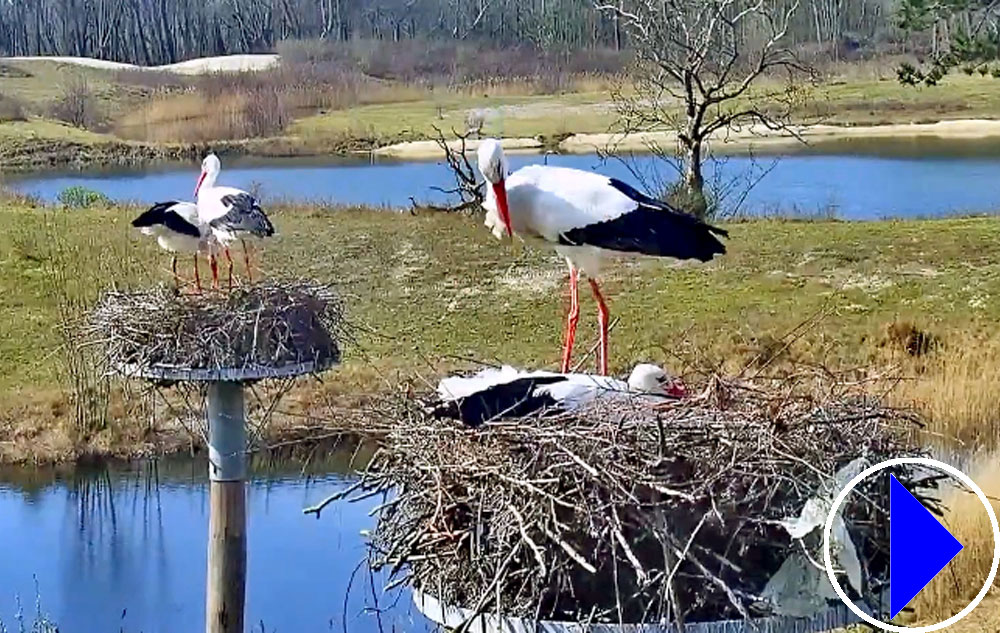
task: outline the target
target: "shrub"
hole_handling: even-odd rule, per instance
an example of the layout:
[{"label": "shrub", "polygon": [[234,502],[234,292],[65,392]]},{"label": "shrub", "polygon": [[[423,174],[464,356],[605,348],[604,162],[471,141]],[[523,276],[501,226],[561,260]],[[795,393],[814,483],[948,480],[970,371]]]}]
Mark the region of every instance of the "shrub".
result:
[{"label": "shrub", "polygon": [[0,94],[0,123],[15,121],[23,121],[27,119],[23,103],[18,99],[6,95]]},{"label": "shrub", "polygon": [[703,219],[711,219],[720,215],[720,199],[707,183],[701,196],[690,191],[683,180],[678,180],[667,187],[661,199],[677,209],[686,212]]},{"label": "shrub", "polygon": [[30,72],[16,66],[0,63],[0,77],[5,78],[15,78],[20,79],[29,78],[33,76]]},{"label": "shrub", "polygon": [[923,356],[931,352],[938,344],[938,338],[933,334],[919,328],[909,321],[895,321],[887,324],[885,328],[886,334],[882,344],[904,352],[911,356]]},{"label": "shrub", "polygon": [[87,128],[96,125],[99,119],[97,99],[86,78],[81,75],[72,75],[63,83],[61,93],[52,106],[52,117],[81,128]]},{"label": "shrub", "polygon": [[281,89],[277,86],[259,85],[251,92],[245,94],[245,105],[243,114],[244,124],[244,137],[249,138],[262,137],[281,132],[291,121]]},{"label": "shrub", "polygon": [[106,205],[111,203],[110,199],[104,194],[100,192],[92,190],[82,186],[73,186],[62,190],[58,196],[59,203],[67,208],[76,209],[82,209],[100,205]]}]

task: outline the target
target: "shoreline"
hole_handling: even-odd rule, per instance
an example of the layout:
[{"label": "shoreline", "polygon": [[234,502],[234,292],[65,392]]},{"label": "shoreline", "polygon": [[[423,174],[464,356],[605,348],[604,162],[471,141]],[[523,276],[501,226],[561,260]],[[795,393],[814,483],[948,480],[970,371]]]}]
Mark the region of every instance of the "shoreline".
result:
[{"label": "shoreline", "polygon": [[[142,167],[164,162],[193,161],[209,150],[232,156],[266,159],[290,158],[371,157],[405,161],[423,161],[440,159],[443,153],[436,141],[427,139],[393,142],[389,139],[365,138],[339,139],[335,142],[311,141],[299,136],[278,136],[266,138],[192,143],[148,143],[107,137],[94,142],[40,137],[8,141],[0,153],[0,169],[14,173],[113,167]],[[955,119],[925,123],[843,126],[817,125],[793,127],[794,135],[755,126],[715,136],[709,142],[710,151],[718,155],[730,155],[759,150],[779,152],[847,141],[938,139],[956,141],[977,141],[1000,138],[1000,119]],[[543,137],[506,137],[501,139],[507,152],[521,154],[588,154],[604,152],[649,152],[659,147],[671,151],[676,142],[676,134],[667,130],[623,135],[616,133],[582,133],[569,135],[557,143]],[[475,152],[480,140],[468,140],[466,150]],[[460,149],[461,141],[449,141],[450,148]]]},{"label": "shoreline", "polygon": [[[841,141],[934,138],[945,140],[980,140],[988,138],[1000,138],[1000,120],[986,119],[955,119],[925,123],[843,126],[822,124],[805,126],[792,126],[795,135],[785,132],[777,132],[761,126],[751,126],[738,131],[716,133],[709,142],[712,151],[721,155],[745,152],[754,148],[783,149],[800,147],[811,141],[820,143]],[[588,133],[572,134],[556,145],[558,153],[575,154],[587,154],[605,151],[647,151],[656,147],[670,147],[677,142],[676,132],[658,131],[631,134],[627,136],[617,133]],[[441,151],[435,141],[408,141],[380,147],[373,151],[373,155],[400,159],[415,160],[439,157]],[[515,138],[501,139],[506,150],[521,153],[543,153],[547,145],[538,138]],[[467,142],[467,148],[474,151],[478,145],[477,139]],[[460,148],[460,142],[449,142],[450,147]]]}]

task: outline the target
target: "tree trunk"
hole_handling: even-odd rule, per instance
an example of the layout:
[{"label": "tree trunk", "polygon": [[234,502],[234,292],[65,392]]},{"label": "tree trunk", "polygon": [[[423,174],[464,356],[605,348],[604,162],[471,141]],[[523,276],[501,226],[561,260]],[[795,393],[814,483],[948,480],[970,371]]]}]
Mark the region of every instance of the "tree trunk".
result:
[{"label": "tree trunk", "polygon": [[703,155],[702,140],[697,137],[693,137],[691,142],[685,145],[685,162],[684,177],[685,193],[684,210],[702,219],[707,215],[708,205],[704,190],[704,179],[702,170],[703,164]]}]

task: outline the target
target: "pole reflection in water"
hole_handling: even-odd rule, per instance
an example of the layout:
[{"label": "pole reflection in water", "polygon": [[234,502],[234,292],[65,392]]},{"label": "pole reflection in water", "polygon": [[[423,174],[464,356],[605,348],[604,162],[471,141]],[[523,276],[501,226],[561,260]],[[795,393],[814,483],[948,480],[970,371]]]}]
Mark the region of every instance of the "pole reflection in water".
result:
[{"label": "pole reflection in water", "polygon": [[[45,470],[0,469],[0,534],[4,534],[4,553],[0,570],[0,619],[11,619],[16,595],[26,605],[33,605],[37,586],[44,612],[66,633],[98,631],[141,631],[149,633],[199,630],[203,628],[208,500],[204,461],[166,460],[128,465],[112,464],[99,467]],[[247,628],[259,631],[262,621],[267,631],[343,631],[366,633],[395,630],[422,631],[428,627],[404,592],[394,604],[394,595],[383,595],[381,578],[370,585],[366,571],[360,570],[348,595],[349,580],[366,553],[360,531],[375,527],[367,513],[379,503],[377,499],[330,507],[320,520],[302,514],[301,509],[350,484],[353,463],[362,465],[371,453],[367,448],[355,454],[355,446],[346,446],[328,458],[307,463],[256,459],[248,492],[248,563]],[[374,608],[373,596],[378,596],[378,618]]]}]

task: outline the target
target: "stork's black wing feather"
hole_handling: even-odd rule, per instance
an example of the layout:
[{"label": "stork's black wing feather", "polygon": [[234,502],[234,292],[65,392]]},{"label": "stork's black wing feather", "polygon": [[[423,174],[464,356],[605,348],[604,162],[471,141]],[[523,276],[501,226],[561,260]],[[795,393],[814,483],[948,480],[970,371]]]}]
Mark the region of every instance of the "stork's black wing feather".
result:
[{"label": "stork's black wing feather", "polygon": [[201,238],[201,232],[197,226],[191,223],[172,210],[173,206],[180,204],[176,201],[159,202],[133,220],[132,225],[137,228],[142,228],[161,225],[177,233],[197,238]]},{"label": "stork's black wing feather", "polygon": [[615,251],[656,256],[667,256],[679,259],[695,259],[705,262],[726,252],[726,246],[715,236],[728,237],[728,232],[708,224],[691,215],[679,211],[668,204],[645,195],[629,185],[616,179],[610,179],[609,184],[637,203],[635,209],[616,218],[573,229],[560,235],[560,243],[567,245],[587,245]]},{"label": "stork's black wing feather", "polygon": [[441,414],[456,417],[468,426],[476,427],[486,422],[503,418],[522,417],[554,406],[559,403],[549,394],[535,395],[537,386],[557,383],[566,379],[562,375],[520,378],[506,383],[491,386],[467,397],[458,400],[439,410]]},{"label": "stork's black wing feather", "polygon": [[212,227],[226,230],[243,232],[262,237],[268,237],[274,234],[273,226],[256,199],[247,193],[223,196],[220,201],[229,209],[226,214],[209,222]]}]

